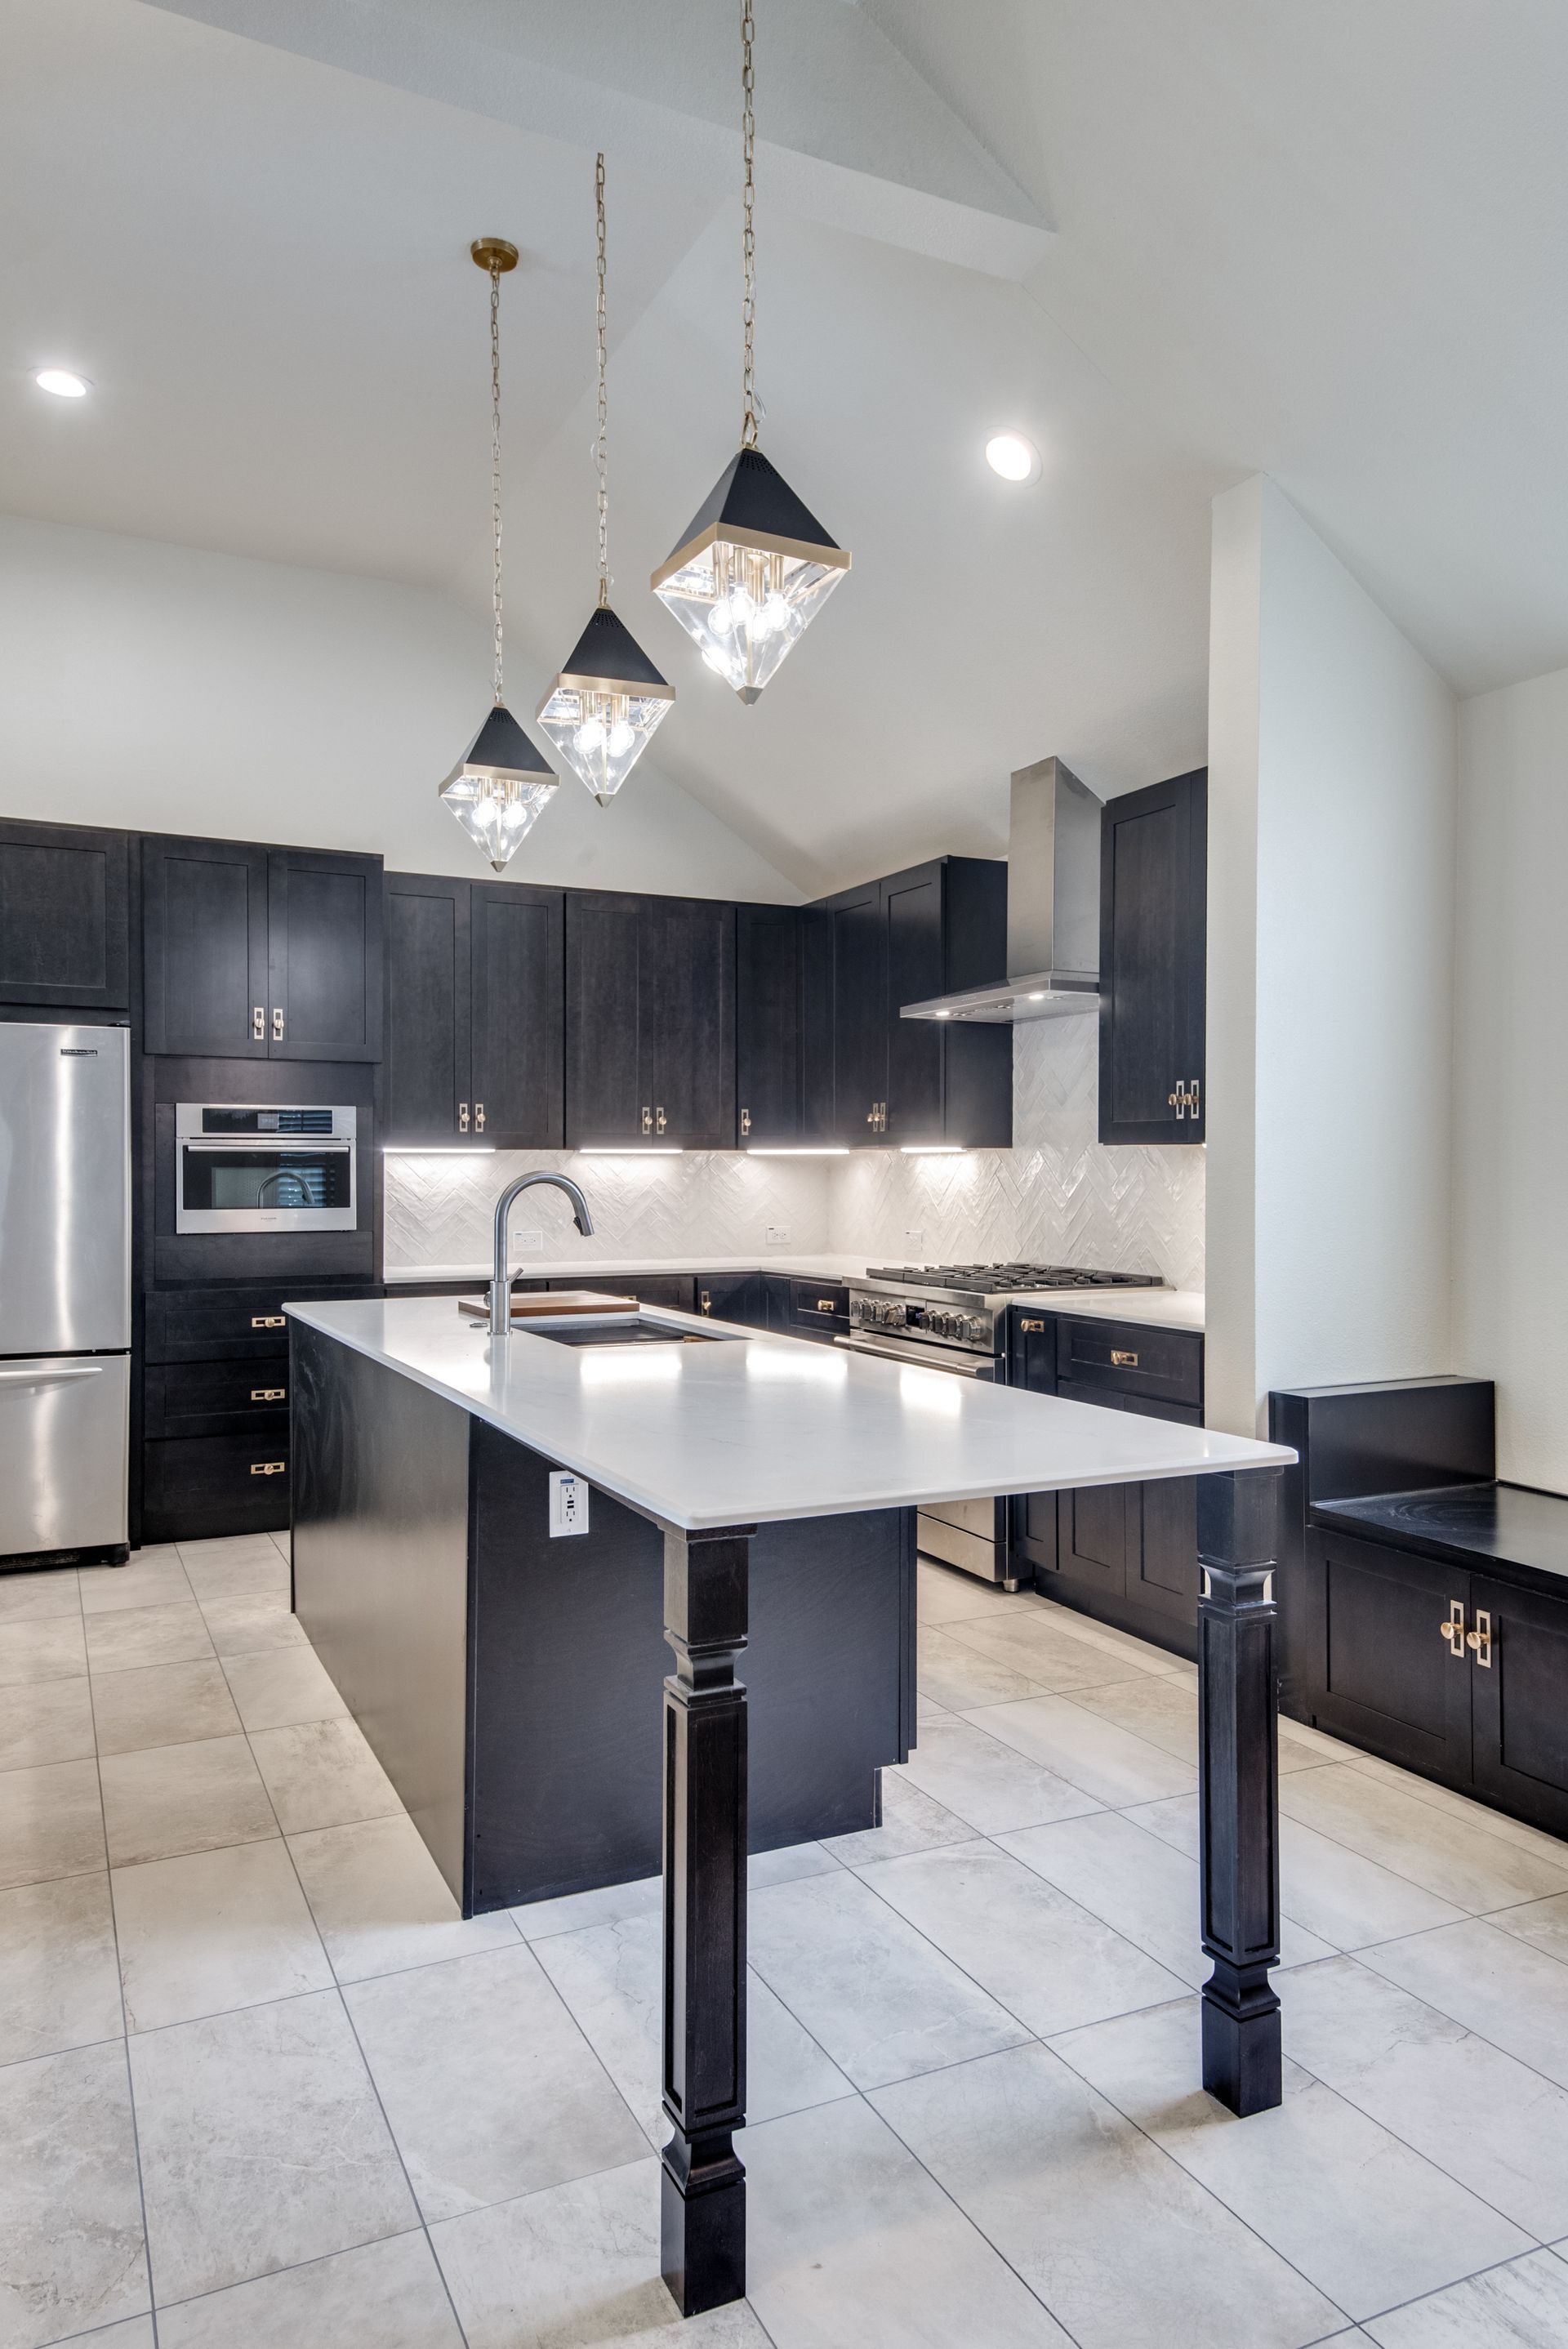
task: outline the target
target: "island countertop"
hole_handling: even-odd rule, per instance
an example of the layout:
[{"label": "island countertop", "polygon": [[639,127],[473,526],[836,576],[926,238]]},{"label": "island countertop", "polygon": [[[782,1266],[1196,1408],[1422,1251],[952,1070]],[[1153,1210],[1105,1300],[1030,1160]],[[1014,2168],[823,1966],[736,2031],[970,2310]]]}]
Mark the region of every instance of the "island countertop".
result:
[{"label": "island countertop", "polygon": [[663,1309],[644,1309],[643,1319],[716,1341],[694,1345],[573,1348],[518,1329],[496,1348],[484,1323],[459,1314],[451,1299],[287,1303],[290,1317],[407,1377],[644,1512],[686,1530],[924,1505],[929,1502],[1284,1465],[1296,1456],[1284,1447],[1006,1388]]}]

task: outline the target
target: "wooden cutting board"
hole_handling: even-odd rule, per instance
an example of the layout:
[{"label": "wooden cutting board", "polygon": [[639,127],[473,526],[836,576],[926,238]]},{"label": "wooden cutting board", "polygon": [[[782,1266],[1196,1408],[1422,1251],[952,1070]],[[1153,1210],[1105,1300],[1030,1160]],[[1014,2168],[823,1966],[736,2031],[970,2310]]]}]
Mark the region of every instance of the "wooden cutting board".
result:
[{"label": "wooden cutting board", "polygon": [[[513,1295],[511,1301],[511,1317],[513,1321],[546,1316],[632,1313],[638,1311],[638,1301],[631,1298],[581,1289],[544,1292],[526,1292]],[[459,1312],[476,1317],[488,1317],[489,1306],[486,1299],[459,1299]]]}]

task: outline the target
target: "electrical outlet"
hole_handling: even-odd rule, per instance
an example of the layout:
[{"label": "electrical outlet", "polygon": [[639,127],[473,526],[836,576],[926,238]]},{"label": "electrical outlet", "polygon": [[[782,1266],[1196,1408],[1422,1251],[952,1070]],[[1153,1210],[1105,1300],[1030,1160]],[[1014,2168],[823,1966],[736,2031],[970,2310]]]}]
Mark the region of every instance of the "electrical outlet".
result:
[{"label": "electrical outlet", "polygon": [[554,1537],[587,1534],[589,1523],[589,1486],[573,1471],[553,1471],[549,1475],[550,1501],[550,1537]]},{"label": "electrical outlet", "polygon": [[907,1250],[918,1253],[923,1246],[923,1229],[904,1229],[903,1236],[903,1246]]},{"label": "electrical outlet", "polygon": [[786,1226],[768,1226],[765,1232],[766,1244],[770,1247],[782,1247],[789,1244],[791,1237],[791,1228]]},{"label": "electrical outlet", "polygon": [[514,1245],[521,1251],[542,1252],[543,1246],[543,1235],[542,1229],[522,1229],[513,1235]]}]

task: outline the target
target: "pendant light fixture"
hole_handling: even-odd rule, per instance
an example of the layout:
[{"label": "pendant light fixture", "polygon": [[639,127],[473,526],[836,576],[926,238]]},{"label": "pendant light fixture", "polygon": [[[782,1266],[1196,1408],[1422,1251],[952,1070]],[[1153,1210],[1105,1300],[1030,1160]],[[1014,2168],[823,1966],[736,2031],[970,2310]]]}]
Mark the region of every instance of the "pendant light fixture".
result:
[{"label": "pendant light fixture", "polygon": [[695,517],[678,546],[652,577],[652,587],[701,649],[705,660],[748,705],[753,702],[850,567],[851,556],[835,543],[758,449],[755,380],[754,91],[752,0],[742,0],[743,98],[743,421],[740,450]]},{"label": "pendant light fixture", "polygon": [[596,440],[599,587],[597,606],[569,659],[536,711],[539,722],[569,765],[602,806],[618,791],[675,699],[675,693],[610,606],[607,527],[606,275],[604,155],[596,158],[597,305],[596,316],[597,395]]},{"label": "pendant light fixture", "polygon": [[494,642],[493,706],[466,752],[439,788],[439,795],[498,873],[505,868],[558,786],[558,779],[504,705],[501,540],[500,395],[499,323],[500,277],[518,264],[518,248],[503,239],[483,237],[469,246],[473,262],[490,274],[490,286],[492,599]]}]

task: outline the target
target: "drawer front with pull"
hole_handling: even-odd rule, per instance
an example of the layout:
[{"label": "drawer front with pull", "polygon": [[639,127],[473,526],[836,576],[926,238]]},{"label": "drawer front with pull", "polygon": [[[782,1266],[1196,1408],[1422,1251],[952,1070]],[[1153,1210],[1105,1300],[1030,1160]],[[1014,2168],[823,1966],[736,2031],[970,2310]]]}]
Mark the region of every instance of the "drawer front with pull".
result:
[{"label": "drawer front with pull", "polygon": [[790,1314],[792,1327],[798,1334],[829,1336],[847,1332],[850,1327],[847,1288],[833,1281],[790,1279]]},{"label": "drawer front with pull", "polygon": [[240,1533],[281,1530],[290,1523],[287,1427],[260,1435],[225,1434],[150,1441],[144,1444],[143,1539],[148,1542],[175,1539],[199,1539]]},{"label": "drawer front with pull", "polygon": [[147,1298],[145,1357],[149,1364],[251,1360],[288,1354],[288,1331],[284,1300],[318,1295],[343,1298],[377,1296],[381,1290],[367,1284],[345,1283],[325,1289],[307,1282],[294,1280],[154,1292]]},{"label": "drawer front with pull", "polygon": [[1060,1316],[1057,1322],[1057,1369],[1058,1380],[1108,1387],[1127,1397],[1141,1397],[1201,1409],[1202,1399],[1202,1339],[1201,1334],[1114,1321]]},{"label": "drawer front with pull", "polygon": [[257,1361],[230,1361],[147,1366],[144,1387],[144,1432],[149,1438],[213,1435],[247,1431],[286,1430],[288,1422],[288,1369],[286,1356]]}]

